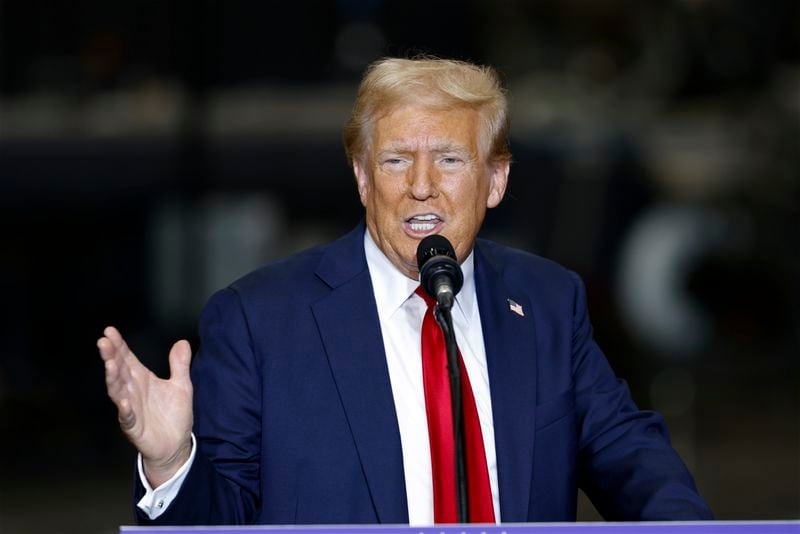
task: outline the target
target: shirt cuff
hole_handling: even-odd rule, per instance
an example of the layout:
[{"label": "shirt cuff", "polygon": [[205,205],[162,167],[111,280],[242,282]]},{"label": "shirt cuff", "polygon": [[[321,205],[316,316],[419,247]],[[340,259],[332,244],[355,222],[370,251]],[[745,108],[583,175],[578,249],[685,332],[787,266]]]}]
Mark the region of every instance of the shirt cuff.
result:
[{"label": "shirt cuff", "polygon": [[144,474],[142,457],[139,453],[137,460],[138,471],[141,482],[146,491],[144,496],[137,502],[137,507],[152,520],[154,520],[164,513],[168,507],[177,495],[188,472],[194,460],[196,451],[196,441],[194,433],[191,434],[192,446],[191,452],[189,458],[170,479],[154,489],[152,488]]}]

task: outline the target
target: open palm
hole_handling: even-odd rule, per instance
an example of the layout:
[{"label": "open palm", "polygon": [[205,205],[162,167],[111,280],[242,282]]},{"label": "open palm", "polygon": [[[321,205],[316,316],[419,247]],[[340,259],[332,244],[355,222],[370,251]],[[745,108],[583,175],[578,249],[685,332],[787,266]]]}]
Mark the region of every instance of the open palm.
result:
[{"label": "open palm", "polygon": [[165,380],[158,377],[140,362],[116,328],[108,326],[96,344],[105,363],[105,375],[108,394],[118,409],[119,423],[124,433],[142,455],[146,476],[152,485],[157,486],[170,478],[188,458],[191,450],[192,408],[192,397],[193,391],[189,373],[191,350],[187,340],[175,342],[169,354],[170,378]]}]

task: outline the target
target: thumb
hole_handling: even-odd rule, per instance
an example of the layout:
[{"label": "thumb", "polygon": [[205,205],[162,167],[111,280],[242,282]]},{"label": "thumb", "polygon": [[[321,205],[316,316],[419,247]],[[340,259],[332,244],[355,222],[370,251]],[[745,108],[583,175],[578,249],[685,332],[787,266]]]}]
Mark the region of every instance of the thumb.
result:
[{"label": "thumb", "polygon": [[171,375],[170,379],[176,379],[181,381],[185,380],[189,380],[189,371],[192,354],[190,344],[185,340],[178,340],[173,346],[169,354],[169,362]]}]

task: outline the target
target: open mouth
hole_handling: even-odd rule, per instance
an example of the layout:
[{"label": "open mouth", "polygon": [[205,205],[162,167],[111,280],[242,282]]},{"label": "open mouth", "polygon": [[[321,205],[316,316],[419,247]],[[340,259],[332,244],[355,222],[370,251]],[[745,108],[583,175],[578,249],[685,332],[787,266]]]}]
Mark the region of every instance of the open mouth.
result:
[{"label": "open mouth", "polygon": [[409,218],[405,222],[406,228],[413,234],[427,234],[435,231],[443,222],[439,216],[434,214],[420,214]]}]

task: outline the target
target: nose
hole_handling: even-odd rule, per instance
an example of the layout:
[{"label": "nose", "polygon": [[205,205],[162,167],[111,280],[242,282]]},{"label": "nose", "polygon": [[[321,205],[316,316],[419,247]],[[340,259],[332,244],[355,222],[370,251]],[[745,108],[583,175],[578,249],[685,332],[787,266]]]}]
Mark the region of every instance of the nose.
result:
[{"label": "nose", "polygon": [[438,192],[436,188],[435,170],[432,164],[424,159],[420,159],[415,161],[410,170],[410,183],[409,192],[412,197],[418,200],[424,200],[438,196]]}]

